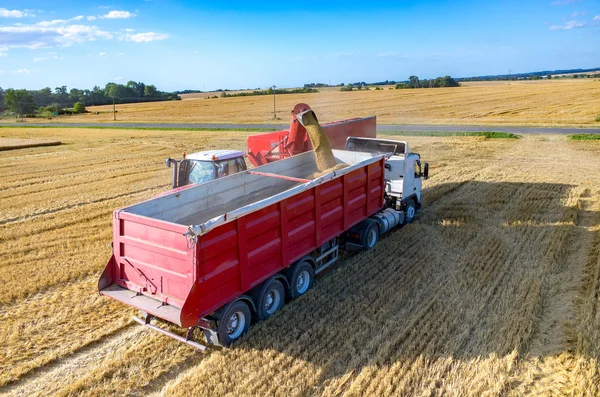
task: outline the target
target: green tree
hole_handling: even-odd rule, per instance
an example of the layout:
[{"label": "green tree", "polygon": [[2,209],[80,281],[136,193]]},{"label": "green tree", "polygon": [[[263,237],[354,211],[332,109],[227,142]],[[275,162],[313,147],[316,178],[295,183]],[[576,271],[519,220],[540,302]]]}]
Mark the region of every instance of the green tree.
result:
[{"label": "green tree", "polygon": [[142,82],[128,81],[127,85],[126,85],[128,89],[132,92],[133,96],[138,97],[143,97],[145,94],[145,84]]},{"label": "green tree", "polygon": [[71,104],[72,103],[79,102],[83,102],[85,99],[83,90],[82,90],[74,88],[69,91],[68,98]]},{"label": "green tree", "polygon": [[144,89],[144,96],[149,97],[153,97],[157,95],[158,91],[154,85],[146,85]]},{"label": "green tree", "polygon": [[409,77],[410,86],[415,88],[419,88],[419,78],[416,76],[413,75]]},{"label": "green tree", "polygon": [[37,107],[35,103],[33,95],[25,89],[17,90],[11,89],[7,89],[4,96],[4,102],[7,107],[12,111],[16,113],[21,117],[23,117],[23,115],[33,113]]},{"label": "green tree", "polygon": [[55,87],[55,98],[59,104],[60,103],[63,107],[68,103],[68,95],[67,86],[63,86],[59,87]]},{"label": "green tree", "polygon": [[547,79],[552,79],[552,75],[550,74],[548,74],[547,77]]},{"label": "green tree", "polygon": [[85,112],[85,106],[84,104],[80,102],[76,102],[73,107],[75,113],[81,113]]},{"label": "green tree", "polygon": [[108,98],[128,98],[132,96],[130,90],[126,87],[120,84],[112,82],[106,84],[104,91],[104,95]]}]

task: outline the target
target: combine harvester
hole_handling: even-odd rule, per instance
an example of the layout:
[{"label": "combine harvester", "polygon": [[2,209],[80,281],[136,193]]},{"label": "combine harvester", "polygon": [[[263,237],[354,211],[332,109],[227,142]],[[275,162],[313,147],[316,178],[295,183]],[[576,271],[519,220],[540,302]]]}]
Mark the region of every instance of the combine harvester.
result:
[{"label": "combine harvester", "polygon": [[[329,142],[311,110],[305,108],[293,115],[295,121],[306,130],[316,150],[295,154],[290,149],[294,142],[276,141],[285,148],[276,154],[269,148],[253,152],[254,160],[263,165],[204,183],[186,186],[138,204],[115,211],[113,219],[113,253],[98,282],[99,293],[141,310],[144,318],[133,317],[141,324],[202,350],[208,347],[193,340],[194,329],[202,329],[209,344],[228,346],[247,332],[253,320],[265,320],[279,310],[285,302],[303,295],[311,288],[315,275],[337,261],[340,247],[353,251],[370,250],[383,234],[397,226],[411,221],[421,206],[421,184],[428,175],[427,163],[422,169],[419,154],[410,153],[406,142],[348,136],[344,150],[329,148]],[[189,330],[185,338],[151,323],[154,316]]]},{"label": "combine harvester", "polygon": [[[208,150],[187,155],[184,153],[183,159],[179,161],[169,158],[165,159],[167,167],[173,167],[173,189],[194,184],[203,183],[239,172],[247,170],[244,152],[236,150]],[[247,141],[248,157],[253,166],[260,166],[312,150],[312,146],[308,138],[306,129],[298,121],[296,115],[304,111],[311,110],[307,104],[298,103],[292,111],[292,119],[289,130],[280,131],[249,136]],[[323,129],[333,149],[344,149],[347,137],[355,137],[376,138],[376,116],[364,118],[356,118],[324,124]]]}]

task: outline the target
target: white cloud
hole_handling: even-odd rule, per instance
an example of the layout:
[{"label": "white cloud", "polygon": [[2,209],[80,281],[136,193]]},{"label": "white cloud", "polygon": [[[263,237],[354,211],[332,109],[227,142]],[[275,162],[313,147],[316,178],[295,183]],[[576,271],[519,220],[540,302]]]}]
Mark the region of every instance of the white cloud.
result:
[{"label": "white cloud", "polygon": [[581,28],[589,25],[585,22],[581,21],[569,21],[562,25],[554,25],[550,26],[549,30],[570,30],[576,28]]},{"label": "white cloud", "polygon": [[122,56],[126,54],[122,52],[121,52],[116,55],[118,56]]},{"label": "white cloud", "polygon": [[43,57],[37,57],[33,59],[33,62],[38,62],[46,60],[50,59],[49,58]]},{"label": "white cloud", "polygon": [[95,16],[88,16],[85,18],[89,21],[92,21],[97,19],[97,17]]},{"label": "white cloud", "polygon": [[72,20],[76,20],[76,21],[84,19],[84,16],[80,15],[78,16],[77,16],[73,18],[72,19]]},{"label": "white cloud", "polygon": [[114,78],[114,81],[120,81],[124,79],[123,77],[118,77]]},{"label": "white cloud", "polygon": [[4,8],[0,8],[0,17],[21,18],[29,15],[26,11],[14,10],[9,10]]},{"label": "white cloud", "polygon": [[29,74],[30,72],[30,70],[28,69],[19,69],[14,71],[11,73],[18,74]]},{"label": "white cloud", "polygon": [[0,57],[7,56],[7,53],[5,52],[0,52]]},{"label": "white cloud", "polygon": [[600,21],[600,15],[596,15],[593,19],[595,21]]},{"label": "white cloud", "polygon": [[108,13],[102,16],[100,16],[100,18],[105,19],[125,19],[133,17],[136,15],[127,11],[121,11],[113,10]]},{"label": "white cloud", "polygon": [[101,52],[97,55],[101,56],[105,56],[106,54],[106,52]]},{"label": "white cloud", "polygon": [[38,24],[32,25],[8,26],[0,26],[0,43],[9,48],[28,48],[32,49],[41,48],[49,48],[59,46],[67,46],[88,41],[94,41],[98,39],[111,39],[113,34],[101,30],[95,26],[79,25],[68,25],[56,26],[51,24],[48,26],[42,26]]},{"label": "white cloud", "polygon": [[169,38],[169,35],[167,34],[152,32],[144,32],[146,33],[128,34],[124,34],[118,39],[122,40],[139,43],[144,42],[149,42],[163,40]]},{"label": "white cloud", "polygon": [[35,25],[39,26],[46,27],[63,24],[67,23],[67,20],[58,19],[56,20],[46,21],[42,21],[35,24]]},{"label": "white cloud", "polygon": [[588,12],[576,12],[578,11],[571,13],[571,17],[584,16],[588,14]]}]

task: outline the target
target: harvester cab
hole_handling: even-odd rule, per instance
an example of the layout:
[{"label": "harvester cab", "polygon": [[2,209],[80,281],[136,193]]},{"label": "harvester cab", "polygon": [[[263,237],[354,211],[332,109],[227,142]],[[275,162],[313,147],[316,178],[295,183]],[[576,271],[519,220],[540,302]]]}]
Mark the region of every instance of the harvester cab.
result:
[{"label": "harvester cab", "polygon": [[235,150],[208,150],[187,155],[183,152],[183,159],[178,161],[171,158],[166,158],[166,167],[173,167],[173,178],[172,187],[175,188],[193,184],[198,184],[207,182],[243,171],[247,169],[246,163],[244,157],[244,152]]}]

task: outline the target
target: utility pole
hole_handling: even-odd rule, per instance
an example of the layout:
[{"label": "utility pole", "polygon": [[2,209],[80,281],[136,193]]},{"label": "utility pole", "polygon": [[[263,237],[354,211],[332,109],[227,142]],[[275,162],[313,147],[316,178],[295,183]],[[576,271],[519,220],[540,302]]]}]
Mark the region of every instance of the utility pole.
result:
[{"label": "utility pole", "polygon": [[276,105],[275,92],[276,86],[274,85],[272,86],[273,92],[273,107],[274,119],[276,119]]},{"label": "utility pole", "polygon": [[113,103],[113,120],[116,121],[116,113],[115,102],[115,98],[114,96],[112,97]]}]

